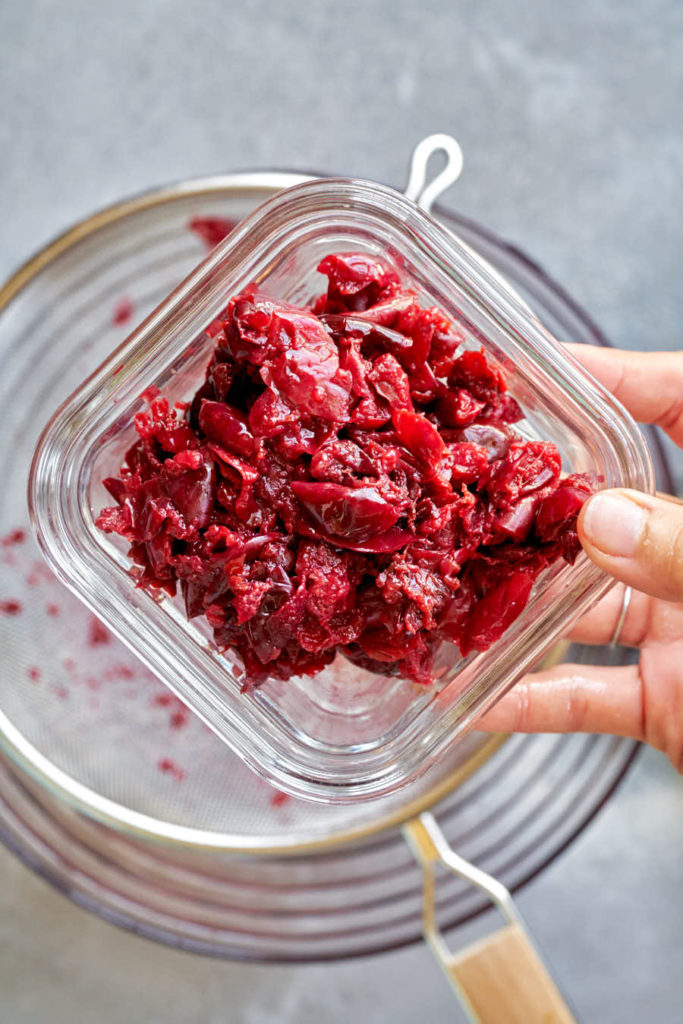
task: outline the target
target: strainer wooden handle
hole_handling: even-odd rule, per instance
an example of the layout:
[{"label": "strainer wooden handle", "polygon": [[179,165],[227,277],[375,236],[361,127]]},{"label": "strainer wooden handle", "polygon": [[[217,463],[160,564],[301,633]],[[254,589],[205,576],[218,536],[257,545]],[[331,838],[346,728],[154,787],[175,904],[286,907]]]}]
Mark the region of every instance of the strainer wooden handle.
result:
[{"label": "strainer wooden handle", "polygon": [[[431,814],[424,814],[404,825],[404,833],[415,856],[422,867],[424,882],[423,923],[424,935],[436,958],[461,1000],[474,1024],[576,1024],[575,1019],[547,970],[522,922],[508,890],[498,881],[457,855],[448,844]],[[435,868],[439,863],[486,893],[501,912],[507,923],[499,930],[458,952],[451,952],[439,930],[435,917]]]}]

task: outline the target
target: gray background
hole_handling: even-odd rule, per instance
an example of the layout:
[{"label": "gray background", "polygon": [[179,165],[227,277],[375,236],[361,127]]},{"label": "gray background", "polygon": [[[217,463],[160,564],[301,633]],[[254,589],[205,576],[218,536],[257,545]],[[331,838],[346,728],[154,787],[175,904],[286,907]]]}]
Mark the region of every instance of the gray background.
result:
[{"label": "gray background", "polygon": [[[447,202],[513,240],[539,260],[593,315],[614,343],[630,348],[680,348],[681,192],[683,137],[680,128],[683,6],[675,0],[533,0],[525,4],[444,0],[320,3],[93,2],[4,0],[0,8],[0,272],[3,276],[51,236],[99,206],[156,183],[221,170],[274,166],[359,175],[400,185],[413,143],[434,130],[454,133],[465,149],[466,169]],[[93,919],[48,889],[4,851],[0,855],[0,1024],[243,1022],[247,1024],[327,1022],[437,1022],[463,1019],[425,949],[420,948],[356,963],[302,968],[264,968],[211,962],[154,946]],[[582,1021],[626,1024],[680,1021],[683,981],[682,891],[683,787],[662,758],[647,751],[616,797],[571,849],[521,895],[520,904]]]}]

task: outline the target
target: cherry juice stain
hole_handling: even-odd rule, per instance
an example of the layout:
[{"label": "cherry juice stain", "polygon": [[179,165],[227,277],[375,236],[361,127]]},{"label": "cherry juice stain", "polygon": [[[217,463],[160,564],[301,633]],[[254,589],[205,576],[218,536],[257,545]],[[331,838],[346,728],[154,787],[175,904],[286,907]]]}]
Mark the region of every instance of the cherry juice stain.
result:
[{"label": "cherry juice stain", "polygon": [[236,222],[228,219],[217,217],[194,217],[188,223],[188,229],[200,238],[205,244],[209,251],[226,238],[229,233],[235,228]]},{"label": "cherry juice stain", "polygon": [[[99,709],[100,701],[97,691],[109,690],[113,681],[138,679],[141,671],[115,658],[113,646],[115,638],[95,616],[90,616],[80,608],[78,650],[68,653],[61,651],[57,656],[57,667],[46,660],[44,664],[26,664],[23,670],[27,681],[34,685],[44,682],[44,691],[59,699],[76,698],[93,710]],[[41,612],[46,619],[64,616],[74,625],[69,599],[65,598],[64,603],[56,599],[55,589],[59,583],[45,562],[33,560],[33,550],[23,546],[29,539],[28,530],[17,526],[0,536],[0,558],[4,564],[13,564],[22,575],[24,585],[38,590],[38,603],[30,601],[32,613]],[[0,601],[0,615],[17,616],[27,610],[27,602],[12,597]],[[170,729],[180,728],[189,712],[173,709]],[[99,658],[97,653],[89,654],[90,649],[103,652],[106,664],[100,668],[92,661]],[[122,693],[119,686],[116,697],[138,695],[127,691]]]},{"label": "cherry juice stain", "polygon": [[26,582],[28,586],[36,587],[43,583],[55,583],[55,577],[47,564],[41,561],[32,562],[29,572],[26,576]]},{"label": "cherry juice stain", "polygon": [[108,680],[130,680],[134,678],[135,672],[131,666],[122,663],[112,665],[104,674],[104,678]]},{"label": "cherry juice stain", "polygon": [[163,757],[157,763],[157,767],[162,773],[171,775],[175,780],[179,782],[183,780],[185,776],[185,771],[172,759],[168,757]]},{"label": "cherry juice stain", "polygon": [[0,539],[0,547],[7,548],[22,544],[26,541],[27,536],[26,531],[22,528],[15,528],[9,532]]},{"label": "cherry juice stain", "polygon": [[127,297],[122,297],[117,303],[112,314],[111,322],[113,326],[120,326],[127,323],[131,320],[134,310],[133,302]]},{"label": "cherry juice stain", "polygon": [[156,707],[169,709],[169,728],[174,731],[178,731],[186,726],[190,719],[191,712],[183,703],[180,699],[170,692],[163,692],[155,695],[152,699],[152,706]]},{"label": "cherry juice stain", "polygon": [[12,599],[9,599],[0,601],[0,613],[9,616],[18,616],[24,610],[21,604],[18,600]]},{"label": "cherry juice stain", "polygon": [[101,646],[109,643],[112,639],[112,635],[106,627],[98,618],[93,615],[90,619],[88,634],[88,645],[91,647]]},{"label": "cherry juice stain", "polygon": [[290,795],[278,790],[274,790],[270,797],[269,802],[270,806],[274,808],[280,808],[287,804],[291,799]]}]

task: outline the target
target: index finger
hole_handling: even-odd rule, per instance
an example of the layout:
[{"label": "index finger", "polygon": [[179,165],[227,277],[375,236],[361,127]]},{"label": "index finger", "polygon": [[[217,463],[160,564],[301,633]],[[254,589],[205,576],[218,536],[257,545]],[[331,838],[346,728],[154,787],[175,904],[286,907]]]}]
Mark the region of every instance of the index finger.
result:
[{"label": "index finger", "polygon": [[644,740],[643,684],[637,665],[601,667],[576,664],[564,664],[526,676],[498,701],[477,724],[477,729],[488,732],[587,732],[612,734]]},{"label": "index finger", "polygon": [[566,348],[598,381],[620,401],[638,422],[660,426],[676,444],[683,447],[683,352],[635,352],[578,344],[567,344]]}]

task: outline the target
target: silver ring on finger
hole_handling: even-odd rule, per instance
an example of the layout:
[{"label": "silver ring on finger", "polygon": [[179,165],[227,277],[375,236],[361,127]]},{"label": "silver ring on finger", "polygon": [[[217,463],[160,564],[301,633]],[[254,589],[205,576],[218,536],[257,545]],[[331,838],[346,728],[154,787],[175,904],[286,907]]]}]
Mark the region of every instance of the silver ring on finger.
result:
[{"label": "silver ring on finger", "polygon": [[630,586],[625,586],[621,609],[611,638],[609,642],[610,647],[616,646],[620,643],[620,639],[631,601],[633,591]]}]

